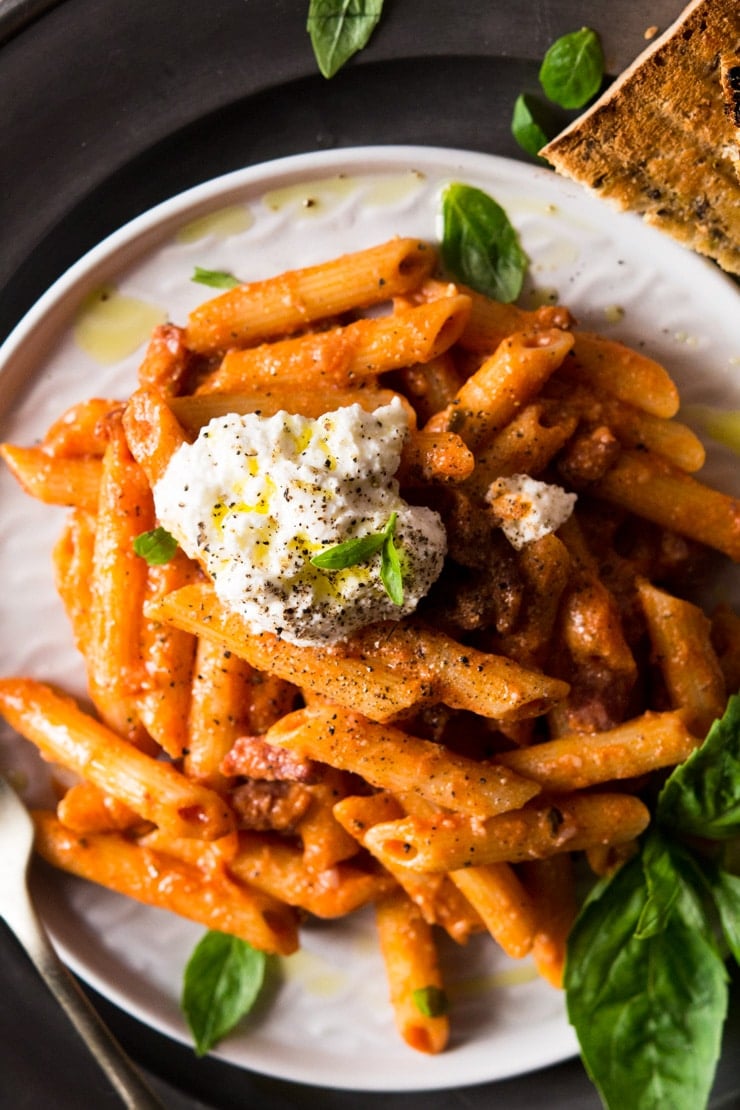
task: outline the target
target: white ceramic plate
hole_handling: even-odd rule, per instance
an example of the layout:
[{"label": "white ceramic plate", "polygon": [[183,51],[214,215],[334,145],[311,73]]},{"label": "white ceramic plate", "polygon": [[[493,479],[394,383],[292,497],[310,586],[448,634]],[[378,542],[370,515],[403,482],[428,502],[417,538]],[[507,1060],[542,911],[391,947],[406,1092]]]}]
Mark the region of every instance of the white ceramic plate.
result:
[{"label": "white ceramic plate", "polygon": [[[636,344],[671,368],[695,421],[706,423],[718,408],[740,409],[740,338],[735,330],[740,302],[737,288],[714,268],[630,216],[619,214],[548,171],[483,155],[426,148],[369,148],[298,156],[228,175],[181,195],[137,219],[90,253],[53,287],[9,339],[0,353],[0,437],[31,444],[70,403],[91,396],[125,396],[131,391],[143,344],[153,323],[166,317],[178,322],[211,292],[189,280],[195,266],[231,271],[247,281],[401,235],[437,237],[441,189],[450,181],[464,181],[488,190],[507,210],[533,263],[522,303],[555,296],[570,306],[582,326]],[[286,1079],[356,1090],[417,1090],[460,1086],[514,1075],[564,1059],[577,1050],[559,994],[538,980],[528,962],[512,963],[481,937],[462,949],[444,944],[454,1032],[451,1048],[432,1060],[404,1047],[395,1033],[380,960],[368,914],[340,924],[314,924],[304,930],[302,951],[281,964],[281,983],[215,1054],[234,1064]],[[45,876],[40,891],[43,915],[70,965],[100,992],[153,1027],[184,1041],[189,1039],[177,1006],[183,965],[201,929],[65,876]],[[83,674],[52,584],[49,555],[64,514],[26,499],[4,471],[0,475],[3,527],[0,542],[0,674],[31,674],[80,694]],[[710,440],[707,478],[732,490],[738,457]],[[0,736],[0,765],[35,770],[29,750],[6,732]],[[716,596],[727,596],[737,585],[729,576],[715,583]]]}]

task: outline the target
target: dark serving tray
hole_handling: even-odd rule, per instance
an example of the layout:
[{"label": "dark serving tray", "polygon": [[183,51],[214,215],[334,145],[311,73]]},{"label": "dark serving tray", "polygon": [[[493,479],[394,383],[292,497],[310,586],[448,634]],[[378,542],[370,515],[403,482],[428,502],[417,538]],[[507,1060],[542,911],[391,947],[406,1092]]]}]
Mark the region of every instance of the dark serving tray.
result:
[{"label": "dark serving tray", "polygon": [[[284,155],[324,148],[400,143],[467,148],[516,158],[524,157],[510,135],[511,106],[519,91],[536,91],[539,61],[554,37],[586,24],[600,31],[610,74],[615,75],[642,50],[649,24],[664,29],[680,12],[683,0],[655,0],[647,7],[638,0],[455,0],[386,0],[385,14],[368,48],[330,82],[319,76],[304,27],[308,0],[213,0],[197,4],[157,0],[0,0],[0,338],[4,337],[50,283],[99,240],[137,214],[174,193],[219,174]],[[382,1095],[312,1088],[255,1075],[211,1059],[197,1060],[190,1050],[151,1030],[90,990],[92,1001],[172,1110],[245,1108],[355,1110],[477,1110],[494,1105],[505,1110],[592,1110],[600,1105],[578,1059],[511,1080],[453,1091]],[[0,1017],[0,1106],[74,1110],[87,1104],[101,1110],[119,1105],[16,945],[0,923],[0,976],[4,985]],[[740,1106],[740,1063],[730,1047],[740,1031],[740,992],[736,988],[712,1107]]]}]

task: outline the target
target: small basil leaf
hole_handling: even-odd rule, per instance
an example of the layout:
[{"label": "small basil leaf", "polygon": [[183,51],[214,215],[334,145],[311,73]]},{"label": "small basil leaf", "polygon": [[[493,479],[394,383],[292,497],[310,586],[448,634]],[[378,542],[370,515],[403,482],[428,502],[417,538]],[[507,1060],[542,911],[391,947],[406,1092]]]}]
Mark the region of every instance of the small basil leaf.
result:
[{"label": "small basil leaf", "polygon": [[145,559],[149,565],[164,565],[172,559],[177,549],[177,542],[169,532],[159,525],[155,529],[139,534],[133,541],[133,547],[136,554]]},{"label": "small basil leaf", "polygon": [[307,26],[313,49],[320,71],[324,77],[330,78],[355,54],[366,46],[382,14],[383,0],[310,0]]},{"label": "small basil leaf", "polygon": [[239,938],[218,932],[211,931],[205,934],[194,950],[186,966],[181,1003],[183,1011],[193,1036],[196,1054],[202,1056],[235,1027],[237,1023],[252,1007],[262,987],[266,964],[266,955]]},{"label": "small basil leaf", "polygon": [[502,207],[492,198],[481,190],[464,184],[454,183],[445,188],[442,205],[443,231],[441,250],[443,263],[452,276],[491,298],[506,303],[514,301],[520,294],[528,260],[520,245],[517,234]]},{"label": "small basil leaf", "polygon": [[520,94],[515,101],[511,124],[512,134],[520,147],[529,154],[536,158],[544,165],[548,165],[545,159],[539,157],[539,152],[546,144],[549,138],[542,126],[535,117],[535,109],[533,100],[525,94]]},{"label": "small basil leaf", "polygon": [[426,987],[413,990],[412,995],[413,1002],[420,1013],[427,1017],[433,1018],[443,1016],[448,1012],[449,1006],[447,995],[443,989],[435,985],[431,985]]},{"label": "small basil leaf", "polygon": [[655,935],[663,929],[671,916],[677,914],[687,926],[703,934],[710,943],[715,942],[709,923],[705,894],[707,887],[706,877],[693,856],[677,843],[665,840],[659,832],[653,831],[645,841],[642,853],[643,869],[648,897],[635,934],[641,938]]},{"label": "small basil leaf", "polygon": [[682,834],[720,840],[740,835],[740,695],[735,695],[729,699],[725,715],[713,724],[703,744],[672,772],[658,798],[657,817],[661,825],[674,829]]},{"label": "small basil leaf", "polygon": [[313,565],[321,569],[339,570],[349,568],[365,561],[382,548],[386,539],[385,532],[374,534],[349,540],[334,546],[312,557],[310,561]]},{"label": "small basil leaf", "polygon": [[392,537],[388,536],[385,541],[382,550],[380,577],[387,594],[395,606],[402,607],[404,599],[404,592],[402,571],[400,559],[398,552]]},{"label": "small basil leaf", "polygon": [[[636,934],[649,897],[642,858],[638,854],[609,880],[599,885],[582,910],[569,937],[565,981],[569,1016],[580,1041],[584,1063],[606,1106],[615,1110],[628,1107],[638,1110],[693,1110],[707,1103],[719,1054],[728,993],[725,967],[715,947],[702,932],[690,927],[676,907],[662,914],[662,929],[643,938]],[[670,859],[660,861],[668,878]]]},{"label": "small basil leaf", "polygon": [[587,27],[558,38],[550,47],[545,54],[538,76],[543,89],[550,100],[566,109],[582,108],[600,89],[604,72],[604,59],[601,44],[597,33]]},{"label": "small basil leaf", "polygon": [[197,266],[195,266],[191,281],[215,288],[225,289],[229,289],[242,284],[238,278],[228,272],[207,270]]}]

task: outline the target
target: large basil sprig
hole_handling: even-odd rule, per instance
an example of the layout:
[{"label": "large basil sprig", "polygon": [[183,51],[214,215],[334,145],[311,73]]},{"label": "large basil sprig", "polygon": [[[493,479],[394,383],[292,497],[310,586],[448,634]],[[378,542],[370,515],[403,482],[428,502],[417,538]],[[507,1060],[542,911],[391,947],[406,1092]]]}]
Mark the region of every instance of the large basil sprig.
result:
[{"label": "large basil sprig", "polygon": [[[565,983],[569,1017],[577,1032],[586,1067],[608,1110],[699,1110],[707,1104],[718,1059],[727,1004],[727,975],[717,939],[722,934],[731,954],[740,961],[740,879],[725,870],[716,850],[707,850],[707,842],[740,835],[740,697],[731,697],[725,716],[712,727],[702,747],[672,773],[658,799],[654,824],[636,856],[611,878],[598,884],[582,909],[569,938]],[[695,837],[703,837],[703,850],[694,849]]]}]

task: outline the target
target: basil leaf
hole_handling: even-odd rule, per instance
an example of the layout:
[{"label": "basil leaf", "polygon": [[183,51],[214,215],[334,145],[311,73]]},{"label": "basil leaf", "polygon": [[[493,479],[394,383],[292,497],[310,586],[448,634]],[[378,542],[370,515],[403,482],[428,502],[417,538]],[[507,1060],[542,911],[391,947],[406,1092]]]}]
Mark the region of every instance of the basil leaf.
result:
[{"label": "basil leaf", "polygon": [[159,525],[155,529],[139,534],[133,541],[133,547],[136,554],[145,559],[149,565],[164,565],[172,559],[177,549],[177,542],[169,532]]},{"label": "basil leaf", "polygon": [[[606,1106],[612,1110],[665,1110],[693,1110],[707,1104],[721,1043],[721,1033],[727,1005],[727,980],[724,965],[713,943],[684,919],[679,902],[661,914],[661,929],[643,937],[636,934],[650,896],[642,855],[638,855],[596,888],[579,915],[569,937],[565,979],[569,1017],[579,1037],[584,1063]],[[669,877],[671,863],[661,854],[660,866],[665,871],[658,887]]]},{"label": "basil leaf", "polygon": [[643,869],[648,897],[639,922],[636,935],[642,937],[654,936],[663,929],[672,914],[677,913],[686,925],[704,934],[707,940],[714,943],[714,939],[708,916],[704,894],[707,888],[706,877],[693,856],[677,843],[667,841],[658,831],[653,831],[644,844],[642,852]]},{"label": "basil leaf", "polygon": [[348,59],[366,46],[382,14],[383,0],[310,0],[307,26],[313,49],[320,71],[324,77],[330,78],[345,64]]},{"label": "basil leaf", "polygon": [[386,540],[385,532],[352,539],[331,547],[311,558],[310,562],[315,566],[321,569],[339,570],[349,568],[365,561],[382,548]]},{"label": "basil leaf", "polygon": [[444,265],[454,277],[482,293],[501,302],[507,303],[515,301],[521,291],[528,260],[520,245],[518,237],[504,210],[495,200],[479,189],[460,183],[452,183],[444,190],[442,206],[443,232],[441,251]]},{"label": "basil leaf", "polygon": [[210,930],[197,944],[186,966],[181,1003],[183,1011],[193,1036],[196,1054],[202,1057],[227,1034],[252,1007],[262,987],[266,963],[266,955],[239,938]]},{"label": "basil leaf", "polygon": [[197,266],[195,266],[191,281],[215,288],[225,289],[229,289],[242,284],[238,278],[228,272],[207,270]]},{"label": "basil leaf", "polygon": [[600,89],[604,72],[604,59],[600,40],[595,31],[585,27],[565,35],[555,41],[546,52],[539,73],[539,79],[545,93],[551,101],[567,109],[582,108]]},{"label": "basil leaf", "polygon": [[520,147],[529,154],[535,157],[544,165],[548,165],[547,161],[539,156],[539,151],[548,143],[548,135],[535,117],[535,108],[533,100],[525,94],[520,94],[515,101],[511,124],[512,135]]},{"label": "basil leaf", "polygon": [[413,990],[412,999],[419,1012],[425,1016],[434,1018],[442,1016],[448,1012],[449,1006],[447,995],[443,989],[435,985],[431,985],[426,987]]},{"label": "basil leaf", "polygon": [[710,880],[711,890],[717,910],[725,939],[736,962],[740,965],[740,877],[718,868]]},{"label": "basil leaf", "polygon": [[380,577],[385,590],[393,604],[399,607],[403,606],[404,596],[403,578],[400,558],[392,537],[388,536],[382,549]]},{"label": "basil leaf", "polygon": [[676,830],[682,834],[720,840],[740,835],[740,695],[735,695],[729,699],[727,708],[722,718],[713,724],[703,744],[672,772],[658,798],[657,819],[662,825]]}]

